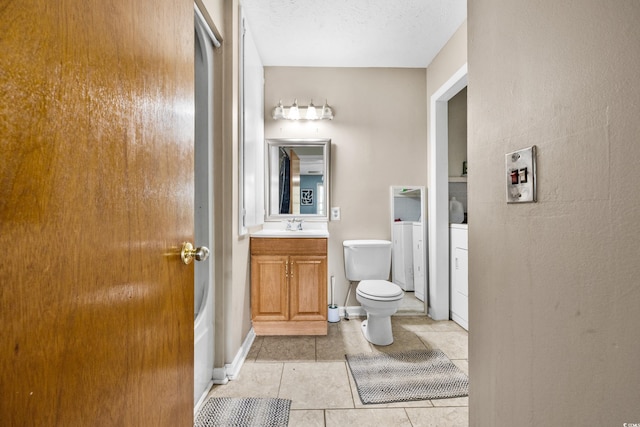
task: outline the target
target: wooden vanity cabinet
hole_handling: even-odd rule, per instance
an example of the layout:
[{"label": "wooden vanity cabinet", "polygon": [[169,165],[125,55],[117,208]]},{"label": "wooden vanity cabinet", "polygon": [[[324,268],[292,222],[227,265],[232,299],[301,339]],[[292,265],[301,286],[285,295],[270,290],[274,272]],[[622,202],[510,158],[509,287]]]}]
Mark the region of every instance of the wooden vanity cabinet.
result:
[{"label": "wooden vanity cabinet", "polygon": [[251,312],[253,327],[256,335],[327,335],[327,238],[251,238]]}]

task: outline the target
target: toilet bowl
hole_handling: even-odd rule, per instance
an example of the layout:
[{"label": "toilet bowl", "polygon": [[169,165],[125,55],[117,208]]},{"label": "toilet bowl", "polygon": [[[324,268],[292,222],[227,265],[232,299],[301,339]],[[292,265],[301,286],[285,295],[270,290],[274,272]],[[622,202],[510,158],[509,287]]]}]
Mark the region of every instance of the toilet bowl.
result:
[{"label": "toilet bowl", "polygon": [[356,291],[356,298],[367,314],[367,318],[362,324],[362,331],[366,339],[373,344],[383,346],[393,344],[393,338],[391,324],[391,317],[398,309],[404,294],[403,290],[397,285],[386,280],[389,276],[391,264],[391,242],[384,240],[348,240],[343,242],[345,271],[348,280],[359,282]]},{"label": "toilet bowl", "polygon": [[397,285],[385,280],[364,280],[359,283],[356,289],[356,297],[367,314],[367,318],[362,324],[362,331],[366,339],[373,344],[381,346],[389,345],[393,343],[393,338],[391,321],[391,317],[399,309],[404,294],[403,290]]}]

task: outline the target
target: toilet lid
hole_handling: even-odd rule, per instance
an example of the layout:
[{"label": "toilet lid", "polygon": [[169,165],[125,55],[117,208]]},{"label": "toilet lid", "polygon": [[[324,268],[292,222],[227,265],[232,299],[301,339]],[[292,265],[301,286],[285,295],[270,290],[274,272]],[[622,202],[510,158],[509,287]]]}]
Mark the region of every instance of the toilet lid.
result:
[{"label": "toilet lid", "polygon": [[363,280],[358,285],[356,291],[363,296],[371,299],[384,300],[395,300],[401,298],[404,293],[398,285],[385,280]]}]

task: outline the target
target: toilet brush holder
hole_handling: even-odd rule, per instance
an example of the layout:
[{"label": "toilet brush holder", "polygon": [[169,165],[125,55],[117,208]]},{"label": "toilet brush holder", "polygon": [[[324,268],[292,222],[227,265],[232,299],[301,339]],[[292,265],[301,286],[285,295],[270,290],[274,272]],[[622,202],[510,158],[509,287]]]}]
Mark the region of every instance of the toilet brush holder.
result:
[{"label": "toilet brush holder", "polygon": [[338,306],[334,305],[329,305],[328,308],[328,322],[333,323],[339,322],[340,321],[339,310]]}]

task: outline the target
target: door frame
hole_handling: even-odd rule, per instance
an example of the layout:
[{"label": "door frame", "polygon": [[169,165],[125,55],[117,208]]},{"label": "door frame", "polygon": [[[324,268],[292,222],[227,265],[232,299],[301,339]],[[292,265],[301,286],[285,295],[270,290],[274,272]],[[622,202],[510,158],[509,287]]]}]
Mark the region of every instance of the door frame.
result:
[{"label": "door frame", "polygon": [[467,86],[467,62],[461,67],[430,97],[430,129],[428,151],[429,184],[428,199],[428,211],[429,283],[428,288],[429,316],[435,320],[449,320],[449,307],[450,303],[449,288],[449,247],[448,168],[448,101]]},{"label": "door frame", "polygon": [[[195,199],[194,208],[195,246],[205,245],[215,252],[214,209],[214,134],[215,118],[214,114],[215,78],[214,51],[220,44],[198,6],[194,3],[194,26],[196,37],[200,39],[203,59],[206,65],[207,91],[206,107],[204,112],[194,111],[195,124],[194,153],[194,190]],[[202,310],[194,320],[194,414],[200,406],[214,383],[226,383],[224,372],[214,368],[215,348],[215,327],[214,323],[216,307],[215,294],[215,257],[213,253],[208,259],[194,265],[194,285],[206,276],[206,288],[201,306]],[[194,99],[196,111],[198,107],[197,97],[198,83],[196,74]],[[199,119],[206,122],[199,127]],[[204,158],[197,158],[200,153]],[[201,343],[202,338],[205,342]]]}]

